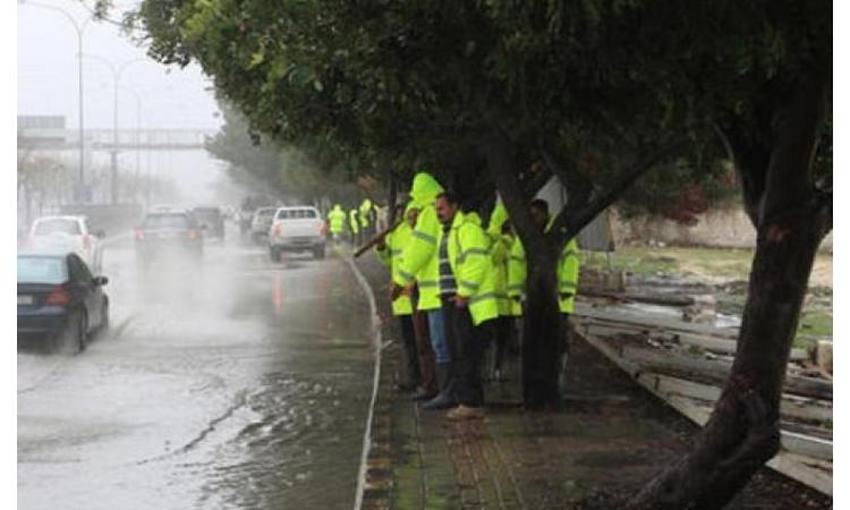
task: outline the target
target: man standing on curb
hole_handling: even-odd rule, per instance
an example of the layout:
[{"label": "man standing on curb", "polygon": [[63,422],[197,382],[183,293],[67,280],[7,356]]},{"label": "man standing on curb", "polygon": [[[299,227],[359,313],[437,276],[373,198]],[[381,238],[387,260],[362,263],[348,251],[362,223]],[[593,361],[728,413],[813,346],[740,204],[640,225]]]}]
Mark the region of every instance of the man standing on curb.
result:
[{"label": "man standing on curb", "polygon": [[[416,338],[412,316],[413,309],[410,295],[403,293],[392,301],[392,312],[394,316],[398,317],[401,331],[405,366],[405,374],[406,380],[398,385],[398,389],[405,391],[411,391],[419,387],[422,380],[419,361],[417,351]],[[379,259],[390,268],[391,275],[395,276],[399,269],[402,251],[410,240],[412,229],[408,222],[404,221],[377,242],[376,251]]]},{"label": "man standing on curb", "polygon": [[[439,389],[442,393],[450,384],[451,359],[445,337],[444,320],[439,297],[437,243],[441,231],[434,204],[437,195],[443,192],[443,187],[427,172],[419,172],[414,177],[410,194],[414,205],[420,210],[409,242],[404,249],[398,272],[393,277],[391,296],[393,300],[404,291],[410,293],[415,282],[418,290],[417,310],[428,313],[428,327],[431,343],[436,360],[436,371]],[[414,398],[425,398],[429,395],[419,392]]]},{"label": "man standing on curb", "polygon": [[444,398],[442,402],[435,402],[430,407],[435,409],[451,407],[455,402],[459,405],[446,416],[452,420],[459,420],[483,417],[484,392],[481,371],[486,348],[492,336],[492,326],[499,313],[496,291],[496,276],[488,236],[481,227],[481,221],[476,212],[462,213],[457,198],[449,193],[442,193],[436,201],[437,214],[444,227],[440,242],[440,289],[446,323],[448,344],[457,355],[456,383],[452,393]]}]

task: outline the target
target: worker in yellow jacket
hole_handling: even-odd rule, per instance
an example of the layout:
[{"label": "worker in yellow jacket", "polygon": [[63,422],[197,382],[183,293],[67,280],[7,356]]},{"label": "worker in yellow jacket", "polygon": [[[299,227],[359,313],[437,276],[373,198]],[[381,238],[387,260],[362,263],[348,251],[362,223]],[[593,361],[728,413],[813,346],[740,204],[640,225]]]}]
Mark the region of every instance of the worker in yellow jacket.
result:
[{"label": "worker in yellow jacket", "polygon": [[[432,397],[436,395],[436,382],[434,377],[433,356],[429,344],[426,356],[430,353],[430,360],[420,358],[420,347],[421,341],[417,336],[417,330],[415,326],[413,304],[414,296],[402,293],[392,301],[392,314],[399,318],[407,380],[397,386],[401,391],[410,391],[420,388]],[[405,220],[381,239],[376,246],[376,251],[379,259],[390,267],[391,275],[395,276],[398,272],[403,251],[410,240],[416,220],[418,210],[411,204],[405,209],[403,205],[399,213],[405,215]],[[424,343],[428,344],[427,338]]]},{"label": "worker in yellow jacket", "polygon": [[330,230],[333,240],[338,241],[344,229],[346,217],[346,214],[339,204],[335,204],[328,214],[327,218]]},{"label": "worker in yellow jacket", "polygon": [[456,355],[454,381],[451,393],[443,393],[422,408],[438,409],[459,406],[447,415],[449,419],[464,419],[483,417],[484,394],[481,371],[485,350],[491,339],[493,322],[499,315],[499,306],[496,290],[496,270],[493,264],[490,239],[482,228],[480,219],[475,212],[462,212],[457,198],[452,193],[443,193],[437,198],[436,205],[437,213],[443,227],[438,244],[439,260],[440,294],[446,321],[447,343]]},{"label": "worker in yellow jacket", "polygon": [[510,229],[507,210],[501,200],[497,198],[493,211],[491,212],[486,232],[490,239],[493,262],[496,269],[496,290],[499,307],[499,315],[494,326],[494,342],[492,354],[492,362],[488,368],[491,379],[498,381],[503,380],[503,362],[508,348],[514,346],[516,335],[516,323],[507,289],[509,252],[513,239],[508,233]]},{"label": "worker in yellow jacket", "polygon": [[364,240],[370,238],[374,233],[372,229],[373,225],[373,212],[374,207],[372,202],[367,196],[361,203],[359,207],[360,230],[363,232]]},{"label": "worker in yellow jacket", "polygon": [[411,292],[415,284],[418,294],[417,310],[427,313],[429,337],[435,358],[437,380],[440,393],[449,387],[452,368],[451,364],[452,360],[446,340],[442,305],[439,295],[439,278],[437,245],[441,230],[441,225],[437,216],[435,206],[436,197],[445,190],[429,173],[419,172],[414,176],[410,194],[412,202],[419,212],[409,241],[403,250],[398,271],[393,276],[392,296],[396,296],[404,291]]}]

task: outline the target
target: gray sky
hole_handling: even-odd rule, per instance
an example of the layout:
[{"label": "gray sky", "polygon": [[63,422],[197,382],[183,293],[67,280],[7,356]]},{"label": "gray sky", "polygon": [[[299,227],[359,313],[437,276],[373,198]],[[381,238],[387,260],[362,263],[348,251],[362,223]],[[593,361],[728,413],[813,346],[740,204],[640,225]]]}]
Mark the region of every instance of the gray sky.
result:
[{"label": "gray sky", "polygon": [[[33,4],[37,3],[53,5],[70,12],[81,24],[90,14],[77,0],[27,0],[17,5],[18,17],[18,115],[65,115],[68,128],[76,128],[78,107],[77,66],[77,36],[71,22],[60,13]],[[141,120],[143,128],[217,128],[221,121],[213,116],[217,108],[211,93],[203,89],[211,85],[195,64],[182,70],[174,66],[168,75],[165,67],[146,57],[144,49],[136,46],[113,25],[103,22],[91,22],[85,29],[83,39],[84,52],[106,59],[117,65],[137,59],[147,60],[134,63],[123,72],[120,85],[134,90],[141,96],[143,112]],[[94,59],[84,59],[85,122],[87,128],[112,128],[112,75],[106,64]],[[131,92],[121,89],[119,93],[119,125],[123,128],[135,128],[137,103]],[[129,4],[125,2],[116,2],[118,9]],[[111,17],[120,18],[120,12],[112,12]]]}]

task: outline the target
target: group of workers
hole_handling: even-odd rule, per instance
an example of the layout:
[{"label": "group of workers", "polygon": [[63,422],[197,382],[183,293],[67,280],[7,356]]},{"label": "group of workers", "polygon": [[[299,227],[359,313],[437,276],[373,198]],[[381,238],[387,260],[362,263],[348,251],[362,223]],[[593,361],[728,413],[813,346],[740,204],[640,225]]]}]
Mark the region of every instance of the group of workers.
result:
[{"label": "group of workers", "polygon": [[335,204],[328,214],[327,218],[330,232],[332,237],[337,241],[344,239],[346,231],[348,232],[348,237],[353,246],[362,243],[364,239],[368,239],[374,235],[378,218],[378,209],[369,198],[365,198],[360,205],[352,208],[347,213],[340,204]]},{"label": "group of workers", "polygon": [[[403,209],[403,221],[380,240],[376,246],[378,257],[389,266],[392,280],[390,292],[393,314],[399,318],[408,380],[400,385],[401,390],[415,391],[412,399],[422,401],[421,408],[427,410],[452,409],[447,416],[451,420],[483,418],[484,393],[482,370],[487,349],[494,344],[493,374],[499,378],[506,351],[516,342],[517,321],[523,314],[527,270],[525,254],[521,241],[514,234],[504,205],[498,199],[485,228],[477,212],[462,208],[457,196],[443,188],[429,173],[419,172],[413,179],[409,202]],[[573,311],[579,272],[579,251],[574,239],[567,242],[561,254],[557,271],[560,310],[565,321]],[[537,198],[530,205],[530,214],[537,228],[544,232],[551,226],[548,204]],[[561,355],[565,354],[568,339],[564,337]]]}]

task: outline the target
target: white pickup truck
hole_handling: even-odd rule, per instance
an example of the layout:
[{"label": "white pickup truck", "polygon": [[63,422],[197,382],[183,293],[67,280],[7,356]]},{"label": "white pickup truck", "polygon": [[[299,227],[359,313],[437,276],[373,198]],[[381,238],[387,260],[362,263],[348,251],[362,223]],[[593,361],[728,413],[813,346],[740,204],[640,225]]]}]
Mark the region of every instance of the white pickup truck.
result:
[{"label": "white pickup truck", "polygon": [[272,261],[279,262],[282,251],[311,251],[315,259],[322,259],[325,255],[325,246],[327,226],[316,207],[306,206],[278,207],[269,231],[269,251]]}]

